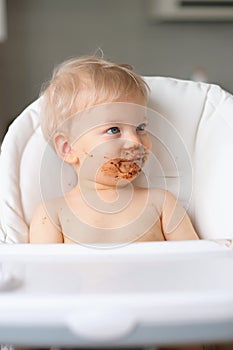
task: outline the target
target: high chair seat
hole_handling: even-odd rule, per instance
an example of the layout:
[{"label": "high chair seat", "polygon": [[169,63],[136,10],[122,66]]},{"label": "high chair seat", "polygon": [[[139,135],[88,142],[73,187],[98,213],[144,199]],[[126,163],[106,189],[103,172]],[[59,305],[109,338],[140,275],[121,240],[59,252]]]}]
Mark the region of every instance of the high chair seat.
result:
[{"label": "high chair seat", "polygon": [[[204,239],[233,239],[232,201],[233,195],[233,164],[232,160],[233,148],[233,96],[216,85],[161,77],[145,77],[150,89],[150,95],[148,116],[153,145],[152,154],[145,169],[151,186],[166,188],[175,194],[186,208],[200,237]],[[6,135],[1,148],[0,165],[1,172],[0,183],[0,214],[1,224],[0,241],[8,243],[28,243],[28,234],[29,224],[35,207],[44,199],[56,197],[69,190],[76,184],[77,179],[72,168],[62,162],[44,139],[40,127],[40,98],[24,110],[20,116],[13,122]],[[62,171],[62,180],[57,176]]]}]

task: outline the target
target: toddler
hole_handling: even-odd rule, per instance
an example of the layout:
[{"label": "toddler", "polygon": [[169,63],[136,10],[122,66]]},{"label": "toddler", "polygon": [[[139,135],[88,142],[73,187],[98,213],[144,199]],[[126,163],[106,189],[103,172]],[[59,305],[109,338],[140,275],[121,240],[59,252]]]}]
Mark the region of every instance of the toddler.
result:
[{"label": "toddler", "polygon": [[144,80],[127,65],[122,65],[100,58],[90,57],[75,58],[65,62],[56,69],[51,80],[45,88],[42,94],[42,103],[41,126],[45,137],[53,146],[59,157],[65,162],[73,166],[78,178],[77,184],[70,192],[59,198],[53,199],[41,204],[36,210],[33,216],[30,227],[30,243],[68,243],[91,244],[111,243],[118,244],[143,241],[186,240],[196,240],[198,237],[185,210],[171,193],[165,190],[136,185],[134,180],[139,176],[143,176],[143,169],[151,150],[151,142],[147,126],[147,109],[148,87]]}]

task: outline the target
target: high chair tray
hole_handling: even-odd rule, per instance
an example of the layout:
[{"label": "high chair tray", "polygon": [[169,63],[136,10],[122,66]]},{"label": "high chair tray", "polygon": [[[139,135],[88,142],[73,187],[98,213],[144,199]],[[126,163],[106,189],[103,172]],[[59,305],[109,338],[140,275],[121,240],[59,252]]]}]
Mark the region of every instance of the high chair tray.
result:
[{"label": "high chair tray", "polygon": [[233,247],[224,242],[213,242],[204,241],[170,242],[136,243],[123,247],[105,246],[85,247],[77,245],[0,245],[0,342],[20,345],[81,347],[134,346],[162,344],[233,341]]}]

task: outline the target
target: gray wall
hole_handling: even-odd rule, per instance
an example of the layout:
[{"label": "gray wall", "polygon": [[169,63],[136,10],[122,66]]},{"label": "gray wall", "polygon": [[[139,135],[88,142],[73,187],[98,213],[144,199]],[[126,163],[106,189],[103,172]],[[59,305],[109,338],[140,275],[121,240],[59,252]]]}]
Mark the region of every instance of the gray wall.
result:
[{"label": "gray wall", "polygon": [[42,83],[48,79],[54,66],[67,58],[77,55],[93,54],[100,46],[107,57],[117,61],[132,64],[138,72],[144,75],[157,75],[170,76],[187,79],[191,76],[194,68],[199,65],[203,65],[207,69],[209,81],[219,84],[229,91],[233,93],[233,76],[232,72],[233,56],[233,23],[175,23],[156,23],[150,20],[147,11],[147,0],[7,0],[8,22],[8,40],[4,43],[0,43],[0,137],[2,136],[8,123],[28,104],[37,97]]}]

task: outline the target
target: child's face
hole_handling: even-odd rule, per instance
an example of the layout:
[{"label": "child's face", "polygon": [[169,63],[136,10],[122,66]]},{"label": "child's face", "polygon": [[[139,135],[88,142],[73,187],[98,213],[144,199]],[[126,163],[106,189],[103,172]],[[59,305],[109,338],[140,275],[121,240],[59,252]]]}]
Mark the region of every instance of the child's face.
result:
[{"label": "child's face", "polygon": [[114,186],[123,180],[132,181],[138,176],[148,156],[151,146],[151,142],[148,134],[146,130],[147,121],[146,116],[145,99],[139,96],[111,103],[96,106],[78,116],[74,124],[72,121],[72,133],[74,137],[74,141],[72,144],[72,152],[77,156],[76,169],[78,173],[79,180],[83,179],[107,186]]}]

